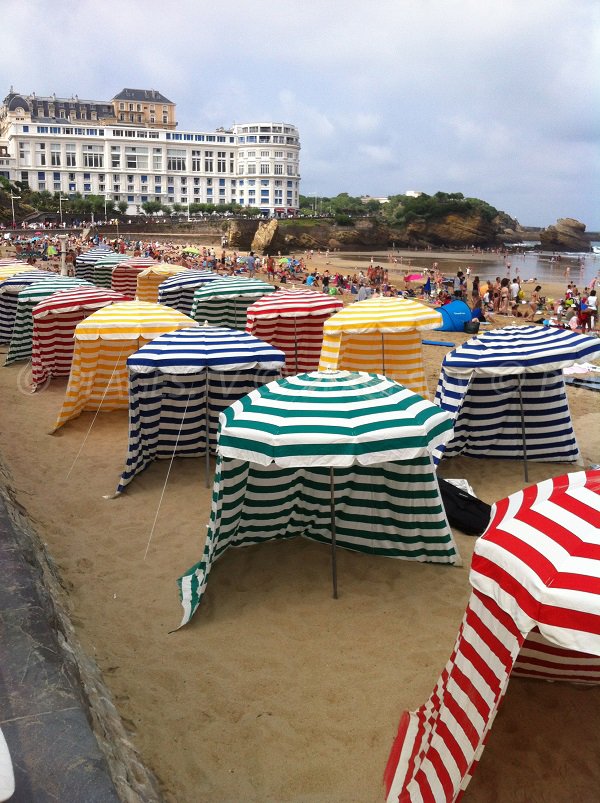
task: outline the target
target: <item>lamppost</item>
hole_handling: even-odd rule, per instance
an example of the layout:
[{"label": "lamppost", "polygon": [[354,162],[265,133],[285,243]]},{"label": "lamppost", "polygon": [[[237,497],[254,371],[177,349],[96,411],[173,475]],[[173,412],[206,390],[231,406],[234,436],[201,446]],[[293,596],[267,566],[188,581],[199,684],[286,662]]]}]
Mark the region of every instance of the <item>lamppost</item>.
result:
[{"label": "lamppost", "polygon": [[64,198],[60,192],[59,195],[59,207],[60,223],[62,228],[63,223],[62,202],[64,201],[68,201],[69,199],[65,197]]},{"label": "lamppost", "polygon": [[12,223],[13,231],[16,227],[15,217],[14,204],[14,200],[18,200],[22,197],[21,196],[15,195],[13,193],[11,189],[10,196],[11,200],[12,218]]}]

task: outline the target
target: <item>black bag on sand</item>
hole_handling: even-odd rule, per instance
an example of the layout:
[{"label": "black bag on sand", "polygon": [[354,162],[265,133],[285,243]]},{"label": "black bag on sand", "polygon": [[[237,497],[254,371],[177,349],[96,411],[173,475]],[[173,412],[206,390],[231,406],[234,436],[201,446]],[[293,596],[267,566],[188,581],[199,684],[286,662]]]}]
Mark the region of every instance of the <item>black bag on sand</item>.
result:
[{"label": "black bag on sand", "polygon": [[490,520],[491,514],[491,506],[442,478],[438,478],[440,490],[445,511],[450,525],[467,535],[479,536],[484,532]]},{"label": "black bag on sand", "polygon": [[465,321],[463,325],[463,329],[465,333],[473,334],[477,334],[479,332],[480,324],[480,320],[473,320],[469,321]]}]

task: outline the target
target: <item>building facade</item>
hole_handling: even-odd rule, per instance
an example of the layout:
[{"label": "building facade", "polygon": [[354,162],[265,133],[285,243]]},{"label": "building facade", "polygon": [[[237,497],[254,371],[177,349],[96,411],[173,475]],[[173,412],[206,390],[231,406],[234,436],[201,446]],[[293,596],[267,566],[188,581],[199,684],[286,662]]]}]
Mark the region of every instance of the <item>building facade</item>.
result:
[{"label": "building facade", "polygon": [[176,130],[175,105],[156,91],[125,89],[109,102],[26,96],[11,91],[0,109],[0,175],[29,185],[32,190],[63,194],[99,195],[118,203],[125,200],[128,214],[139,214],[143,203],[150,201],[187,206],[193,203],[228,204],[259,208],[264,216],[284,216],[296,213],[299,207],[300,187],[299,157],[300,143],[297,127],[286,123],[268,122],[245,123],[206,132]]}]

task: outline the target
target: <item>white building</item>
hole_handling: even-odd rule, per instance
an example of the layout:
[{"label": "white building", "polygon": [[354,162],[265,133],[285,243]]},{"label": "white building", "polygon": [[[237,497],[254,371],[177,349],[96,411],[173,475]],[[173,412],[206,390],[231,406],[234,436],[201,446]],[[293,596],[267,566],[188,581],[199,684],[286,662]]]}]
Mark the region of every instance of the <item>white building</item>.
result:
[{"label": "white building", "polygon": [[[300,184],[299,161],[300,144],[298,130],[291,124],[272,122],[243,123],[209,132],[175,131],[176,122],[169,127],[116,121],[109,103],[93,101],[76,101],[86,105],[83,113],[70,108],[65,116],[61,99],[19,95],[11,91],[0,110],[0,173],[11,180],[27,183],[32,190],[102,196],[116,202],[127,201],[129,214],[140,213],[143,202],[158,201],[164,204],[238,204],[243,207],[257,207],[266,215],[282,216],[295,213],[299,207]],[[154,92],[150,90],[123,90],[127,92]],[[31,97],[36,101],[36,114],[32,108]],[[49,117],[49,108],[56,116]]]}]

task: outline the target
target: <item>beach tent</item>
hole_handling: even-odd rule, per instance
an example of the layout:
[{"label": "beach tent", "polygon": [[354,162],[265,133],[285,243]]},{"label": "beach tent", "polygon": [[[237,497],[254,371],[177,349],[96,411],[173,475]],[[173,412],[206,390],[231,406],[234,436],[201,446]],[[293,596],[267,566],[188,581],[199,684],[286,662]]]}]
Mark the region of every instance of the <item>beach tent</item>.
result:
[{"label": "beach tent", "polygon": [[111,289],[113,271],[116,266],[122,263],[127,262],[132,258],[127,255],[118,253],[110,253],[95,262],[91,269],[92,281],[95,286]]},{"label": "beach tent", "polygon": [[100,308],[76,326],[74,337],[75,341],[71,371],[63,405],[55,425],[55,430],[85,410],[100,410],[107,411],[128,407],[128,374],[126,362],[128,357],[154,338],[166,332],[197,325],[192,319],[162,305],[133,301],[127,301]]},{"label": "beach tent", "polygon": [[[387,801],[435,801],[441,803],[457,800],[467,785],[486,742],[498,708],[512,675],[587,684],[600,682],[600,471],[587,471],[546,480],[495,503],[487,531],[476,541],[470,576],[472,593],[450,658],[428,701],[416,711],[403,713],[385,773]],[[535,779],[532,780],[527,799],[535,799]],[[573,765],[573,788],[576,789],[578,767]],[[520,745],[515,742],[516,761]],[[554,686],[555,693],[560,695],[560,686]]]},{"label": "beach tent", "polygon": [[74,272],[76,277],[92,281],[93,277],[93,267],[97,261],[115,253],[113,248],[105,244],[101,244],[90,249],[77,256],[75,260]]},{"label": "beach tent", "polygon": [[270,343],[284,352],[286,356],[286,363],[283,374],[291,374],[317,370],[323,338],[323,327],[326,320],[333,314],[343,308],[342,300],[334,296],[330,296],[310,290],[291,288],[293,289],[281,289],[262,297],[248,307],[246,331]]},{"label": "beach tent", "polygon": [[464,323],[472,321],[472,313],[466,302],[459,300],[455,300],[447,304],[435,309],[442,315],[442,325],[436,328],[440,331],[464,332]]},{"label": "beach tent", "polygon": [[600,340],[569,331],[535,326],[509,326],[502,329],[488,331],[449,352],[443,359],[435,399],[437,403],[454,417],[454,437],[436,454],[436,460],[443,454],[447,457],[464,454],[470,457],[487,457],[547,461],[574,462],[580,458],[570,414],[562,372],[563,368],[600,357]]},{"label": "beach tent", "polygon": [[111,282],[111,289],[124,294],[134,300],[137,290],[137,280],[140,273],[148,268],[159,264],[153,258],[140,256],[132,258],[130,257],[113,268]]},{"label": "beach tent", "polygon": [[168,278],[160,284],[158,292],[158,302],[173,308],[187,315],[191,314],[194,295],[197,288],[208,282],[212,282],[221,278],[217,273],[206,270],[187,269],[184,273]]},{"label": "beach tent", "polygon": [[246,326],[247,308],[258,299],[267,294],[275,291],[275,287],[261,280],[239,277],[225,277],[203,285],[196,289],[191,310],[191,317],[201,323],[205,321],[212,325],[229,327],[244,330]]},{"label": "beach tent", "polygon": [[29,286],[20,291],[17,297],[17,306],[12,334],[5,364],[8,365],[15,361],[31,358],[33,327],[33,309],[41,301],[48,298],[54,294],[66,291],[78,286],[84,286],[93,287],[90,283],[82,279],[67,277],[56,276],[51,280],[47,280]]},{"label": "beach tent", "polygon": [[32,366],[32,381],[34,389],[51,377],[69,376],[72,361],[74,344],[74,334],[77,324],[96,310],[114,303],[127,301],[126,297],[111,290],[85,286],[81,286],[62,292],[56,293],[36,305],[33,309]]},{"label": "beach tent", "polygon": [[221,413],[212,509],[202,560],[179,580],[184,614],[182,624],[188,621],[200,603],[213,562],[230,546],[243,546],[302,535],[331,546],[334,593],[336,597],[335,544],[351,550],[404,559],[440,563],[460,563],[460,558],[444,511],[431,455],[432,449],[451,436],[451,418],[433,404],[386,377],[359,372],[327,371],[302,374],[270,382],[234,403]]},{"label": "beach tent", "polygon": [[219,414],[230,404],[255,388],[279,376],[285,358],[283,353],[247,333],[227,328],[200,326],[161,335],[127,359],[130,382],[129,397],[129,441],[126,467],[121,477],[117,492],[122,492],[128,483],[154,459],[178,456],[193,457],[205,455],[207,464],[207,488],[209,483],[208,454],[215,451]]},{"label": "beach tent", "polygon": [[27,271],[24,271],[0,281],[0,343],[9,343],[12,335],[17,307],[17,299],[19,292],[29,286],[43,281],[56,280],[57,274],[47,271],[31,268]]},{"label": "beach tent", "polygon": [[161,283],[170,277],[188,270],[184,266],[176,264],[156,263],[145,268],[137,274],[136,289],[136,296],[137,300],[153,303],[157,303],[158,297],[158,290]]},{"label": "beach tent", "polygon": [[13,276],[22,273],[27,272],[31,270],[31,266],[23,262],[16,262],[11,260],[7,260],[2,264],[0,264],[0,282]]},{"label": "beach tent", "polygon": [[414,392],[427,396],[428,392],[424,369],[420,331],[435,329],[441,321],[439,313],[426,305],[410,299],[376,296],[347,306],[326,321],[319,368],[358,370],[381,373],[400,382]]}]

